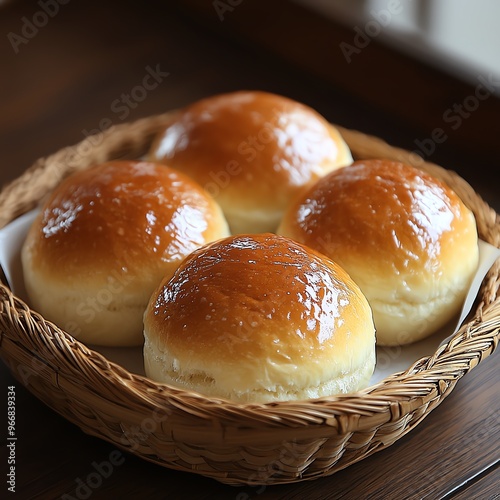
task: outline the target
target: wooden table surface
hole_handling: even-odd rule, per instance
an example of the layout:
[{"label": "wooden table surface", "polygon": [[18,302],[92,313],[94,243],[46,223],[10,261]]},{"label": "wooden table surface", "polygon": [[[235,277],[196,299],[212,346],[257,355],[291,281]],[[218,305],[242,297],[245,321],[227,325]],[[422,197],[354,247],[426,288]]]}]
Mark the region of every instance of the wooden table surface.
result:
[{"label": "wooden table surface", "polygon": [[[492,93],[475,100],[481,82],[495,83],[492,75],[478,73],[476,81],[466,83],[389,49],[374,38],[347,61],[339,46],[344,42],[355,46],[355,32],[314,15],[290,2],[239,1],[107,2],[49,0],[38,2],[13,1],[0,7],[0,183],[5,184],[18,176],[37,159],[114,124],[162,112],[215,93],[239,89],[261,89],[280,93],[311,105],[331,121],[384,138],[393,145],[420,152],[426,158],[460,173],[490,205],[500,212],[498,125],[500,102]],[[141,460],[129,454],[121,456],[110,474],[97,483],[87,481],[98,463],[109,460],[115,450],[111,445],[89,436],[38,401],[0,364],[2,398],[7,401],[7,386],[15,385],[17,425],[16,494],[9,493],[5,479],[7,469],[6,422],[3,418],[0,498],[247,499],[490,499],[499,498],[500,412],[498,356],[496,352],[459,381],[452,394],[411,432],[390,447],[329,477],[290,485],[234,488],[197,475],[173,471]],[[151,70],[157,77],[157,85],[149,85],[147,92],[137,90]],[[447,140],[434,141],[436,128],[442,130]]]}]

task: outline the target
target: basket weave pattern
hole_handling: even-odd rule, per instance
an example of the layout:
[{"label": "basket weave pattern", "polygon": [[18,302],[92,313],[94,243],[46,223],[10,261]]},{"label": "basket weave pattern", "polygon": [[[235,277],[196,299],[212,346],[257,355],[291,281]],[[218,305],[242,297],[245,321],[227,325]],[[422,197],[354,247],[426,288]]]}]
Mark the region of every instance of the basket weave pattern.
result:
[{"label": "basket weave pattern", "polygon": [[[0,354],[16,378],[37,397],[88,434],[96,436],[145,459],[173,469],[194,472],[233,485],[290,483],[329,475],[390,445],[411,430],[451,392],[459,379],[495,350],[500,336],[500,259],[487,274],[468,320],[452,338],[432,355],[418,360],[403,373],[398,373],[359,393],[307,401],[240,405],[172,388],[131,373],[90,349],[45,319],[12,293],[7,283],[0,283]],[[0,193],[0,228],[33,208],[68,174],[109,159],[138,158],[147,151],[155,134],[170,116],[166,113],[113,127],[102,133],[41,159]],[[407,151],[392,147],[382,140],[359,132],[338,127],[356,159],[371,158],[389,158],[415,165],[448,183],[475,214],[480,238],[500,248],[500,216],[475,193],[471,186],[455,173],[424,161]]]}]

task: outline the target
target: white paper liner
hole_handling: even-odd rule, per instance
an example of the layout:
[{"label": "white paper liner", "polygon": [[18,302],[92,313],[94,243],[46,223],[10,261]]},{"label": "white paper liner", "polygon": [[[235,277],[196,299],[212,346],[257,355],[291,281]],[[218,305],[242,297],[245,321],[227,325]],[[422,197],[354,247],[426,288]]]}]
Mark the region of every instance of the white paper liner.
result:
[{"label": "white paper liner", "polygon": [[[370,386],[395,373],[399,373],[407,369],[416,361],[423,357],[431,355],[436,351],[440,344],[444,342],[457,331],[470,311],[484,277],[495,261],[500,255],[500,250],[490,244],[480,240],[479,245],[479,266],[466,298],[462,309],[459,315],[434,334],[420,341],[405,346],[383,347],[377,347],[377,361],[375,371],[370,382]],[[4,228],[0,230],[0,263],[13,293],[28,304],[29,302],[24,285],[20,255],[20,251],[28,230],[36,215],[38,210],[33,210],[18,218]],[[111,361],[121,365],[129,371],[137,374],[144,375],[142,347],[134,347],[130,348],[116,347],[88,346],[94,350],[99,352]]]}]

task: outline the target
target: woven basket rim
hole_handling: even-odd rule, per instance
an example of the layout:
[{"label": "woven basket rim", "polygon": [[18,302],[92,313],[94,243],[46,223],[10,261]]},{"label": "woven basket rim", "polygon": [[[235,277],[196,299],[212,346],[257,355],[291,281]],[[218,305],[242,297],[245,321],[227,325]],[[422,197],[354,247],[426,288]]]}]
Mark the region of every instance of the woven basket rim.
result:
[{"label": "woven basket rim", "polygon": [[[420,374],[430,368],[451,345],[456,347],[465,332],[476,322],[472,320],[463,324],[449,340],[438,348],[434,354],[420,358],[404,371],[393,375],[356,393],[322,397],[311,400],[298,401],[285,401],[266,403],[238,403],[215,397],[206,397],[188,390],[180,389],[152,381],[143,375],[130,373],[132,379],[150,383],[157,387],[173,389],[174,394],[184,394],[194,398],[200,404],[206,401],[212,402],[216,401],[232,407],[260,408],[273,408],[277,406],[295,406],[299,404],[307,404],[307,401],[341,401],[355,403],[362,400],[366,394],[376,393],[378,389],[388,383],[395,384],[396,389],[402,378],[408,383],[418,379]],[[29,305],[14,295],[6,285],[12,297],[22,310],[28,310],[34,315],[45,321],[70,341],[82,345],[86,351],[92,351],[96,357],[103,359],[116,371],[118,376],[122,378],[124,368],[117,364],[109,361],[101,354],[93,350],[54,324],[46,320],[40,315],[30,309]],[[352,149],[353,145],[349,139],[370,138],[376,141],[383,146],[387,143],[383,140],[345,128],[337,124],[332,124],[339,130]],[[436,168],[442,171],[443,167],[422,160],[414,154],[398,149],[411,157],[410,163],[433,173]],[[174,112],[170,111],[162,114],[144,118],[130,124],[132,125],[153,120],[160,125],[169,120]],[[18,212],[9,220],[0,222],[0,227],[4,226],[29,211],[32,206]],[[119,132],[121,128],[126,128],[129,124],[125,123],[107,130],[103,135],[110,135],[114,132]],[[13,187],[16,181],[12,181],[0,193],[0,209],[4,198],[4,193]],[[41,158],[32,165],[31,169],[38,170],[45,159]],[[488,210],[493,210],[478,195],[480,202]],[[451,175],[460,178],[454,171],[445,170]],[[92,136],[88,136],[85,140],[69,148],[88,141]],[[500,223],[497,224],[498,231],[500,234]],[[500,248],[496,241],[491,243]],[[416,393],[412,392],[410,396],[414,397]],[[22,180],[22,176],[16,180]],[[490,270],[489,275],[494,271]]]},{"label": "woven basket rim", "polygon": [[[35,340],[49,352],[53,352],[69,367],[68,359],[74,360],[74,369],[82,371],[89,379],[100,378],[107,394],[116,387],[122,400],[129,396],[144,410],[176,408],[202,419],[212,419],[215,411],[222,422],[237,424],[245,416],[245,424],[252,428],[304,428],[325,425],[335,417],[339,433],[373,428],[409,414],[425,400],[429,409],[401,433],[406,433],[448,394],[459,379],[495,350],[500,338],[500,300],[499,296],[500,258],[487,274],[480,289],[471,315],[452,337],[432,354],[418,359],[404,371],[394,374],[360,392],[299,401],[284,401],[265,403],[239,403],[206,396],[153,381],[142,375],[132,373],[93,350],[35,312],[21,299],[13,294],[7,284],[0,284],[0,322],[16,327],[16,339],[11,344],[35,341],[30,335],[30,324],[41,330],[42,338]],[[111,158],[138,158],[144,153],[157,132],[172,116],[173,111],[114,126],[95,137],[90,136],[45,158],[39,158],[24,174],[0,191],[0,228],[31,209],[69,173]],[[500,217],[474,190],[470,185],[455,172],[425,161],[403,149],[395,148],[379,138],[334,124],[350,147],[355,158],[389,158],[409,163],[435,175],[455,189],[476,216],[480,238],[500,248]],[[9,331],[0,330],[0,353],[5,356],[4,344],[9,340]],[[55,383],[58,388],[61,381],[55,373]],[[112,441],[109,437],[96,434],[105,439]]]}]

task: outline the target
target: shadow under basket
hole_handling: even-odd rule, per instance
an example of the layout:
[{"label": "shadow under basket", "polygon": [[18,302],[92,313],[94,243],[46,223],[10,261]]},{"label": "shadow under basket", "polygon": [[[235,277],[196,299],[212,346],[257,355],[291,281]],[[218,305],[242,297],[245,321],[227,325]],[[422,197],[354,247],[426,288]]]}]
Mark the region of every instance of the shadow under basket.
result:
[{"label": "shadow under basket", "polygon": [[[328,476],[389,446],[414,428],[450,393],[461,378],[495,350],[499,340],[500,320],[499,278],[500,260],[497,260],[484,279],[470,314],[456,334],[431,355],[417,360],[404,372],[394,374],[359,393],[304,401],[243,405],[206,397],[158,383],[130,372],[89,348],[37,313],[11,291],[5,279],[0,285],[0,354],[16,379],[44,403],[89,434],[107,441],[119,448],[167,468],[199,474],[231,485],[248,485],[290,483]],[[33,208],[68,174],[107,160],[122,158],[138,159],[146,153],[154,137],[171,113],[167,113],[116,126],[38,161],[0,193],[0,228]],[[338,126],[356,159],[385,158],[406,162],[426,171],[449,184],[475,214],[480,238],[498,248],[500,244],[500,217],[475,192],[471,186],[454,172],[424,161],[416,155],[389,145],[381,139]]]}]

